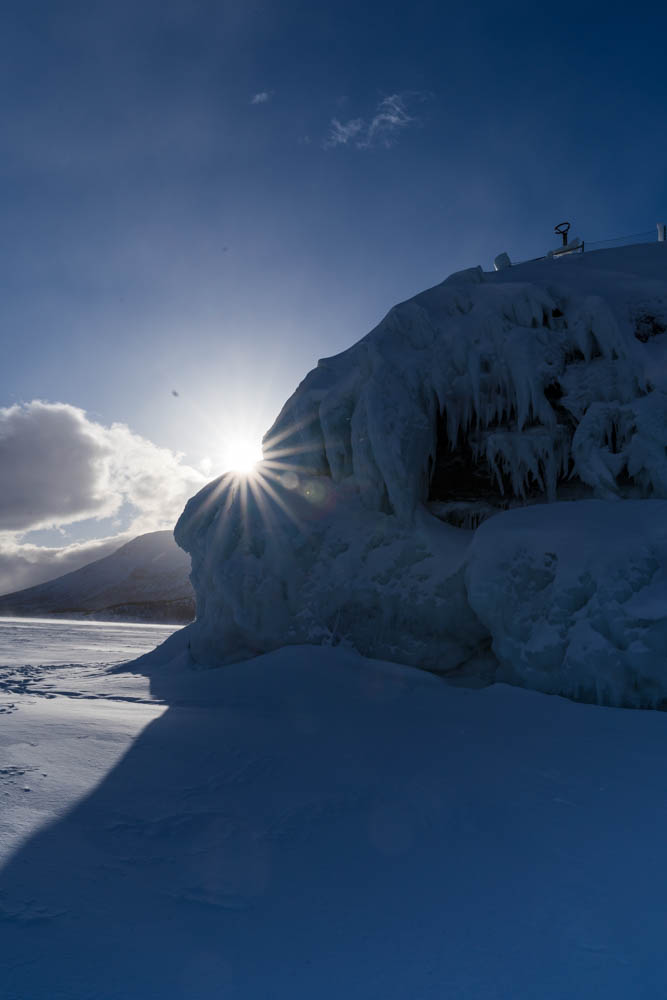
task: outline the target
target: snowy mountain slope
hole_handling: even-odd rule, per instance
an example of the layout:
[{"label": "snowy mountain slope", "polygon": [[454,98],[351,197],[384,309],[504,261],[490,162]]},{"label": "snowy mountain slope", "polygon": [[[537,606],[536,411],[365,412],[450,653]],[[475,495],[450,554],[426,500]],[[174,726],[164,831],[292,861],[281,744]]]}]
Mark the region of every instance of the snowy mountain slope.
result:
[{"label": "snowy mountain slope", "polygon": [[[249,481],[229,475],[207,486],[188,504],[176,528],[176,540],[192,555],[199,614],[191,639],[193,655],[203,663],[226,662],[291,642],[348,640],[362,653],[441,670],[500,671],[513,682],[614,704],[655,705],[667,700],[667,653],[653,640],[663,627],[657,573],[663,557],[662,505],[645,520],[646,505],[667,497],[667,246],[657,243],[530,263],[489,275],[474,267],[395,307],[371,333],[341,355],[321,361],[297,389],[264,439],[264,461]],[[517,645],[505,642],[515,614],[508,561],[496,559],[508,524],[519,547],[509,561],[522,559],[526,578],[520,597],[533,645],[547,614],[542,584],[544,561],[554,557],[552,539],[563,539],[560,506],[587,501],[574,518],[580,538],[593,537],[597,548],[581,549],[569,609],[558,623],[562,655],[549,657],[534,671],[532,654],[516,657]],[[652,624],[618,636],[607,620],[616,613],[614,586],[589,588],[582,581],[608,571],[637,609],[644,606],[651,587]],[[621,538],[632,536],[638,517],[644,525],[638,557],[649,568],[624,578],[627,552]],[[580,615],[613,647],[613,656],[591,656],[590,643],[581,641]],[[478,582],[482,573],[492,573],[483,594]]]},{"label": "snowy mountain slope", "polygon": [[46,583],[0,597],[0,615],[84,615],[95,618],[127,620],[180,622],[189,621],[195,616],[192,588],[189,580],[190,562],[186,554],[176,546],[171,531],[156,531],[139,536],[110,555]]}]

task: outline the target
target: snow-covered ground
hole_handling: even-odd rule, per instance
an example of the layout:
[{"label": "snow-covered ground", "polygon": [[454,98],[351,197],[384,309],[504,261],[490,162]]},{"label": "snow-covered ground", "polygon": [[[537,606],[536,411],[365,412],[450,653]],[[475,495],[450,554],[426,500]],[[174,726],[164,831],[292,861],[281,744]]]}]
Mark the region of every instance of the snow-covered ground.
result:
[{"label": "snow-covered ground", "polygon": [[0,618],[0,862],[5,862],[30,834],[45,823],[59,817],[98,782],[101,775],[113,767],[144,727],[165,709],[150,696],[148,682],[138,675],[113,675],[108,672],[114,665],[145,653],[171,634],[174,628],[140,625],[127,625]]},{"label": "snow-covered ground", "polygon": [[54,621],[0,620],[0,1000],[369,1000],[664,999],[667,992],[665,833],[667,826],[667,714],[570,702],[545,690],[612,705],[667,705],[667,459],[667,292],[664,245],[530,264],[488,276],[473,268],[393,309],[377,329],[344,354],[321,362],[289,400],[265,442],[266,457],[254,477],[223,476],[190,501],[175,530],[180,544],[192,554],[199,619],[186,629]]},{"label": "snow-covered ground", "polygon": [[0,668],[3,680],[6,684],[8,668],[30,665],[29,669],[51,668],[78,665],[93,667],[114,665],[141,656],[169,637],[178,627],[135,623],[93,622],[32,618],[0,617]]},{"label": "snow-covered ground", "polygon": [[112,665],[149,647],[169,630],[50,622],[33,626],[0,627],[0,759],[1,843],[6,863],[0,874],[0,996],[5,1000],[310,1000],[563,998],[664,1000],[666,986],[664,833],[667,822],[667,714],[590,706],[501,684],[476,689],[454,686],[424,671],[363,658],[340,647],[293,646],[217,670],[193,672],[184,665],[181,634],[174,636],[172,662],[142,662],[130,673]]}]

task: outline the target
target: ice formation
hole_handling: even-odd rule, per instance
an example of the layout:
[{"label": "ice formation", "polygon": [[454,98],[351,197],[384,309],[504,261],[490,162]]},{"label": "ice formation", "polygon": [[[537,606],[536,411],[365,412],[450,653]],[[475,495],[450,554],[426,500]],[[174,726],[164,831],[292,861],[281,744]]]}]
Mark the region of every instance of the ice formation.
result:
[{"label": "ice formation", "polygon": [[[210,484],[189,502],[176,528],[176,539],[191,555],[199,615],[189,637],[194,658],[203,663],[224,663],[293,642],[347,641],[361,652],[441,671],[493,672],[511,682],[613,704],[658,704],[667,699],[667,651],[655,638],[667,628],[667,588],[660,618],[658,570],[626,576],[629,540],[641,522],[646,567],[662,565],[661,498],[667,498],[667,247],[657,244],[540,261],[488,273],[473,267],[393,308],[373,331],[343,354],[319,362],[288,401],[264,440],[264,458],[254,479],[228,475]],[[582,638],[582,620],[614,647],[613,655],[591,655],[592,644]],[[588,542],[564,561],[559,553],[569,533]],[[543,626],[558,631],[558,654],[545,652]],[[541,585],[552,555],[560,566],[551,583]],[[637,624],[650,588],[651,623]],[[595,593],[579,604],[590,587],[572,580],[595,578]],[[519,564],[523,586],[511,575]],[[598,555],[583,559],[592,545]]]},{"label": "ice formation", "polygon": [[545,509],[535,506],[512,510],[483,524],[473,539],[466,569],[466,587],[469,603],[493,637],[493,648],[499,662],[495,679],[592,702],[640,707],[667,706],[667,502],[660,500],[629,500],[623,503],[586,500],[551,505]]}]

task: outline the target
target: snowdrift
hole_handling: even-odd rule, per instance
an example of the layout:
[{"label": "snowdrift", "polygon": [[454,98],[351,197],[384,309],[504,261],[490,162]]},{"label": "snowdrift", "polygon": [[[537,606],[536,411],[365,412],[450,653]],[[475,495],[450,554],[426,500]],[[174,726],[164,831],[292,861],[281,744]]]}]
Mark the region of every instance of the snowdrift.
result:
[{"label": "snowdrift", "polygon": [[289,643],[347,641],[361,652],[446,673],[461,670],[602,703],[657,706],[667,699],[667,592],[662,575],[667,487],[667,247],[657,244],[542,261],[491,274],[474,267],[395,307],[372,332],[343,354],[319,362],[288,401],[264,441],[264,459],[253,478],[228,475],[208,485],[189,502],[176,527],[176,541],[191,554],[198,615],[190,637],[192,655],[203,664],[226,663]]}]

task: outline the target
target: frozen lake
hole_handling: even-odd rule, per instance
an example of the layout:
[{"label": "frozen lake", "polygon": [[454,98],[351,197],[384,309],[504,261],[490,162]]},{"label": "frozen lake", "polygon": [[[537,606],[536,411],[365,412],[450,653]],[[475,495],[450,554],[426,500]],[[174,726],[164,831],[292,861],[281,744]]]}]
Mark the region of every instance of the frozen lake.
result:
[{"label": "frozen lake", "polygon": [[165,710],[160,700],[152,697],[148,680],[142,674],[112,673],[114,667],[153,649],[174,631],[173,627],[118,623],[17,618],[0,618],[0,864],[46,821],[59,817],[98,782],[115,765],[142,730]]},{"label": "frozen lake", "polygon": [[135,658],[152,649],[176,630],[173,626],[67,620],[16,618],[0,618],[0,668],[28,664],[50,666],[73,664],[91,665],[98,664],[113,664]]},{"label": "frozen lake", "polygon": [[407,1000],[593,1000],[664,1000],[667,964],[664,942],[664,842],[667,825],[667,714],[603,708],[497,684],[478,690],[452,687],[426,672],[363,658],[342,648],[292,647],[216,670],[191,670],[182,656],[146,665],[139,674],[113,665],[148,650],[170,633],[169,628],[80,622],[0,621],[0,997],[4,1000],[259,1000],[274,996],[300,1000]]}]

